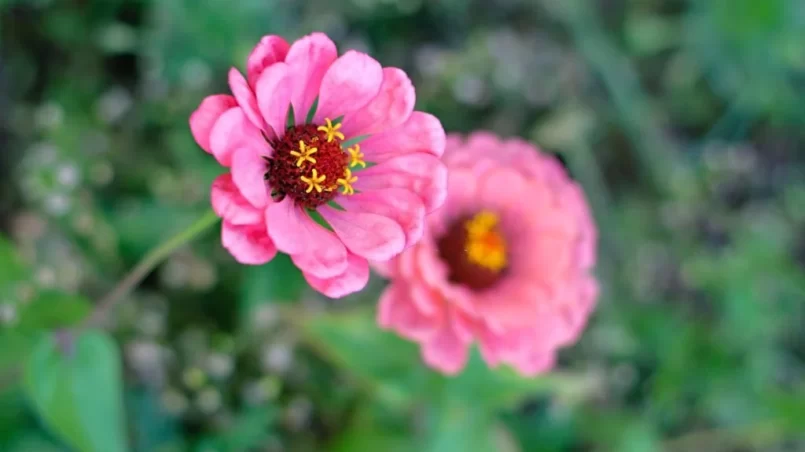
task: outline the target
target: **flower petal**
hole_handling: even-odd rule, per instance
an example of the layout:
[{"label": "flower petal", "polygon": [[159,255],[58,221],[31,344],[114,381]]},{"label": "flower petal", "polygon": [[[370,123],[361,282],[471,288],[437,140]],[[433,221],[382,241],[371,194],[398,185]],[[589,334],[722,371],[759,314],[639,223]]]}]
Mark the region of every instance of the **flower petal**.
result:
[{"label": "flower petal", "polygon": [[326,117],[335,118],[357,110],[365,106],[378,95],[383,79],[383,72],[382,67],[376,60],[365,54],[352,50],[339,57],[330,67],[322,80],[319,95],[319,102],[314,122],[322,123]]},{"label": "flower petal", "polygon": [[399,156],[361,171],[358,175],[358,180],[354,186],[361,191],[390,188],[404,188],[414,193],[422,199],[427,211],[431,212],[442,205],[447,194],[447,170],[443,163],[436,157],[430,154],[422,153],[413,153]]},{"label": "flower petal", "polygon": [[400,126],[409,118],[413,111],[416,97],[414,87],[405,72],[397,68],[383,68],[383,80],[378,94],[367,105],[353,113],[347,114],[343,121],[343,133],[348,136],[357,136],[373,134]]},{"label": "flower petal", "polygon": [[350,251],[364,258],[379,261],[388,260],[401,252],[405,245],[405,235],[400,225],[395,221],[384,216],[371,213],[344,211],[334,209],[330,207],[324,207],[317,210],[332,227],[336,234]]},{"label": "flower petal", "polygon": [[284,61],[290,46],[283,38],[275,35],[267,35],[262,38],[249,55],[247,62],[247,74],[249,83],[254,90],[261,74],[265,69],[275,63]]},{"label": "flower petal", "polygon": [[342,242],[332,233],[313,221],[304,210],[296,206],[290,198],[286,197],[283,201],[272,204],[268,207],[266,214],[269,234],[279,250],[291,255],[294,262],[300,269],[319,278],[329,278],[334,277],[344,272],[347,266],[347,251]]},{"label": "flower petal", "polygon": [[268,204],[269,198],[269,190],[264,177],[266,170],[266,163],[261,154],[252,148],[244,147],[235,151],[232,158],[232,166],[231,168],[233,181],[245,199],[247,199],[255,208],[262,209]]},{"label": "flower petal", "polygon": [[291,101],[294,107],[296,123],[303,123],[319,92],[322,81],[328,69],[337,58],[337,50],[335,44],[323,33],[316,32],[297,40],[290,48],[284,61],[291,67],[294,80]]},{"label": "flower petal", "polygon": [[192,134],[195,140],[203,150],[211,154],[210,139],[213,127],[223,113],[238,104],[235,98],[229,95],[213,95],[205,98],[198,107],[191,115],[189,121]]},{"label": "flower petal", "polygon": [[427,341],[438,331],[444,321],[442,311],[436,312],[432,315],[425,315],[416,309],[411,299],[411,292],[406,287],[405,282],[393,282],[381,295],[378,305],[378,323],[382,328],[394,330],[402,336],[412,340],[421,341]]},{"label": "flower petal", "polygon": [[511,361],[510,364],[522,375],[526,377],[533,377],[544,373],[552,369],[556,362],[556,356],[555,352],[541,351],[533,352],[515,361]]},{"label": "flower petal", "polygon": [[[478,341],[482,356],[489,365],[495,367],[501,363],[508,363],[524,376],[533,376],[551,369],[555,362],[555,353],[556,345],[550,336],[553,319],[549,319],[543,325],[538,322],[524,328],[507,329],[499,334],[482,326],[478,330]],[[546,331],[550,334],[545,336]]]},{"label": "flower petal", "polygon": [[487,291],[477,294],[475,307],[479,317],[485,320],[491,328],[495,330],[533,325],[541,313],[550,302],[550,294],[539,286],[535,284],[530,284],[526,281],[508,281],[501,281],[494,291]]},{"label": "flower petal", "polygon": [[258,110],[257,101],[251,87],[241,73],[236,68],[231,68],[228,75],[228,80],[230,88],[240,107],[246,116],[255,127],[261,130],[265,128],[265,123]]},{"label": "flower petal", "polygon": [[435,116],[414,110],[402,126],[374,135],[361,142],[361,149],[365,154],[368,161],[379,163],[404,154],[419,153],[425,153],[440,157],[444,153],[446,139],[445,132],[440,121]]},{"label": "flower petal", "polygon": [[222,227],[222,244],[232,255],[239,263],[250,265],[260,265],[269,262],[276,254],[276,248],[266,233],[265,228],[262,224],[252,225],[234,225],[224,221]]},{"label": "flower petal", "polygon": [[534,190],[529,190],[530,186],[529,183],[521,173],[514,168],[510,167],[502,167],[487,171],[479,181],[478,186],[478,196],[485,206],[491,208],[500,207],[504,208],[509,205],[523,203],[524,196],[528,196],[529,204],[536,203],[540,197],[539,193],[534,193]]},{"label": "flower petal", "polygon": [[230,173],[219,175],[212,184],[211,195],[211,202],[213,209],[219,217],[223,218],[227,222],[232,225],[242,225],[261,224],[264,220],[264,215],[262,211],[252,206],[242,195],[235,184]]},{"label": "flower petal", "polygon": [[406,247],[410,246],[421,239],[424,229],[425,208],[419,197],[407,190],[399,188],[385,189],[359,193],[349,196],[340,196],[337,202],[348,211],[358,211],[376,214],[392,219],[401,226],[406,238]]},{"label": "flower petal", "polygon": [[454,375],[460,372],[466,364],[468,357],[468,352],[469,344],[463,342],[455,333],[447,322],[444,322],[439,332],[426,343],[422,346],[422,356],[425,363],[447,375]]},{"label": "flower petal", "polygon": [[270,135],[276,134],[282,137],[286,126],[287,114],[291,101],[293,79],[290,75],[290,67],[284,63],[276,63],[263,71],[256,85],[257,101],[261,115],[271,130]]},{"label": "flower petal", "polygon": [[246,117],[242,109],[238,107],[234,107],[223,113],[213,127],[210,138],[210,146],[211,152],[224,167],[230,167],[233,153],[241,147],[249,147],[253,149],[262,149],[265,153],[270,153],[270,147],[260,132]]},{"label": "flower petal", "polygon": [[331,298],[340,298],[359,291],[367,285],[369,278],[369,270],[368,261],[351,253],[347,256],[347,266],[344,272],[336,276],[328,278],[320,278],[308,273],[304,273],[304,276],[307,281],[314,289]]},{"label": "flower petal", "polygon": [[478,186],[477,188],[478,177],[466,169],[450,167],[447,184],[447,196],[443,208],[439,210],[429,217],[430,224],[438,222],[438,226],[445,231],[456,218],[469,214],[478,209]]}]

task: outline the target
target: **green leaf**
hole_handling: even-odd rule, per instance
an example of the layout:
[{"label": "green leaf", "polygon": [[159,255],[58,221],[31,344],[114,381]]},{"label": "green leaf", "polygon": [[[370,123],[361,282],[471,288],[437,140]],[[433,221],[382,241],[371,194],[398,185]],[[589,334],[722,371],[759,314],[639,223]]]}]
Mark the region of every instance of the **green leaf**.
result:
[{"label": "green leaf", "polygon": [[89,314],[91,308],[89,302],[83,297],[56,292],[43,292],[32,301],[17,307],[17,319],[15,324],[4,328],[0,326],[0,378],[12,378],[21,371],[21,367],[25,365],[32,349],[45,331],[72,326],[77,324]]},{"label": "green leaf", "polygon": [[7,283],[16,282],[26,278],[27,274],[27,269],[17,253],[12,243],[2,236],[0,236],[0,287]]},{"label": "green leaf", "polygon": [[217,443],[221,446],[222,450],[231,451],[242,451],[253,450],[259,447],[272,433],[271,428],[277,413],[274,407],[267,406],[247,410],[238,414],[234,420],[231,427],[217,439]]},{"label": "green leaf", "polygon": [[34,432],[27,432],[22,434],[10,442],[6,448],[5,446],[2,450],[9,452],[69,452],[64,448],[59,446],[44,436]]},{"label": "green leaf", "polygon": [[358,407],[349,427],[340,435],[328,449],[333,452],[373,452],[377,451],[400,452],[406,452],[415,449],[414,439],[406,424],[401,419],[392,417],[387,409],[380,404],[368,402]]},{"label": "green leaf", "polygon": [[73,326],[81,321],[90,313],[91,305],[84,297],[57,292],[46,292],[40,294],[35,300],[20,309],[18,328],[24,330],[47,329],[55,329]]},{"label": "green leaf", "polygon": [[88,331],[75,338],[63,336],[57,339],[54,335],[43,336],[37,345],[26,367],[25,390],[35,411],[49,428],[70,446],[81,452],[122,452],[128,450],[124,425],[121,367],[119,353],[112,339],[100,332]]},{"label": "green leaf", "polygon": [[479,408],[470,404],[468,400],[462,401],[442,401],[434,409],[429,420],[430,434],[426,439],[424,450],[428,452],[484,452],[498,450],[495,438],[495,418],[494,413]]},{"label": "green leaf", "polygon": [[288,110],[286,124],[286,128],[289,129],[295,126],[295,115],[293,106],[291,103]]},{"label": "green leaf", "polygon": [[184,447],[169,448],[173,446],[181,446],[183,442],[180,419],[168,413],[163,409],[158,392],[152,389],[140,388],[133,388],[128,390],[125,396],[125,400],[132,437],[132,441],[136,446],[135,451],[142,452],[176,450],[185,450]]},{"label": "green leaf", "polygon": [[314,210],[307,210],[309,217],[318,224],[328,230],[333,231],[332,227],[327,221],[318,211]]},{"label": "green leaf", "polygon": [[318,107],[319,99],[317,96],[308,112],[306,119],[306,123],[308,124],[312,124],[314,117]]},{"label": "green leaf", "polygon": [[343,142],[341,147],[345,149],[357,144],[370,137],[370,135],[362,135],[360,136],[354,137],[350,139]]},{"label": "green leaf", "polygon": [[481,406],[491,410],[496,410],[512,408],[525,398],[538,395],[555,394],[571,397],[582,396],[594,388],[595,383],[590,377],[559,372],[554,372],[534,377],[523,377],[511,368],[503,366],[495,369],[490,369],[482,359],[477,350],[473,350],[467,365],[460,375],[446,381],[445,386],[450,396],[460,400],[467,394],[473,394],[473,406],[477,407]]},{"label": "green leaf", "polygon": [[18,388],[11,386],[4,386],[0,391],[0,450],[4,451],[8,449],[8,444],[12,442],[19,437],[21,433],[29,427],[30,423],[27,416],[28,412],[26,400]]}]

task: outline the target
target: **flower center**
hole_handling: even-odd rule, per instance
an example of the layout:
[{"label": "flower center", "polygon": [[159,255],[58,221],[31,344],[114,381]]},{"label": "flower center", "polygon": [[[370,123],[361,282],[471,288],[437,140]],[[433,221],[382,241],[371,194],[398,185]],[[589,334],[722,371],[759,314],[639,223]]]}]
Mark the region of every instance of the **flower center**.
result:
[{"label": "flower center", "polygon": [[454,223],[439,241],[438,246],[440,256],[447,263],[449,270],[449,277],[452,282],[465,285],[471,288],[480,290],[491,286],[499,280],[508,263],[507,243],[498,229],[500,219],[497,214],[489,211],[481,211],[471,217],[462,219]]},{"label": "flower center", "polygon": [[298,205],[313,209],[330,201],[338,194],[337,189],[341,187],[344,194],[349,195],[354,193],[353,185],[358,179],[352,173],[349,166],[365,165],[360,148],[356,145],[345,152],[342,147],[344,136],[339,130],[342,124],[333,124],[330,119],[326,119],[326,125],[318,126],[312,124],[298,125],[288,128],[282,138],[272,143],[274,154],[268,159],[265,177],[272,189],[272,197],[277,201],[289,195]]}]

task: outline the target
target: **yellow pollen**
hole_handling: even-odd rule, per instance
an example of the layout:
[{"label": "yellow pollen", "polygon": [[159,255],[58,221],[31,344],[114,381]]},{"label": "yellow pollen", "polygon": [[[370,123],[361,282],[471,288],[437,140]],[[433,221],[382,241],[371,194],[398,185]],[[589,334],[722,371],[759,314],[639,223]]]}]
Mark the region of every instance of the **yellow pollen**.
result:
[{"label": "yellow pollen", "polygon": [[364,155],[360,150],[360,146],[357,144],[347,149],[350,155],[350,167],[355,167],[359,165],[363,168],[365,168],[366,164],[364,160],[363,161]]},{"label": "yellow pollen", "polygon": [[351,185],[359,179],[355,176],[353,176],[351,171],[348,167],[345,170],[344,178],[337,179],[337,183],[343,187],[343,191],[342,193],[346,195],[350,195],[354,194],[354,189]]},{"label": "yellow pollen", "polygon": [[306,191],[306,193],[311,193],[315,189],[320,194],[323,190],[322,183],[326,179],[326,175],[319,176],[315,167],[312,171],[311,177],[301,176],[300,179],[304,182],[308,184]]},{"label": "yellow pollen", "polygon": [[343,141],[345,138],[344,134],[338,131],[343,125],[340,123],[333,125],[331,120],[329,118],[325,118],[327,125],[325,126],[319,126],[316,130],[325,132],[327,138],[327,142],[332,142],[334,138],[338,138]]},{"label": "yellow pollen", "polygon": [[465,249],[469,261],[475,264],[495,272],[501,271],[507,264],[507,253],[505,241],[498,231],[499,218],[495,213],[487,211],[483,211],[478,213],[465,223],[467,234],[467,239]]},{"label": "yellow pollen", "polygon": [[296,164],[297,167],[301,167],[307,161],[308,161],[314,164],[318,161],[310,155],[315,154],[318,150],[316,147],[308,147],[304,142],[300,140],[299,143],[299,147],[300,151],[292,151],[289,153],[293,156],[298,158]]}]

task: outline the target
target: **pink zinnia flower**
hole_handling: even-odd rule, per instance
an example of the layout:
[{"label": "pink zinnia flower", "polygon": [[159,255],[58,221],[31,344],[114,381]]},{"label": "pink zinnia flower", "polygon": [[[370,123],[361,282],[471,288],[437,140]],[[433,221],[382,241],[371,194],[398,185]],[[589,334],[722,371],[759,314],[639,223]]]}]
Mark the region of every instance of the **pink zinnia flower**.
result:
[{"label": "pink zinnia flower", "polygon": [[351,50],[339,57],[334,43],[322,33],[313,33],[290,45],[279,36],[265,36],[248,57],[246,78],[234,67],[228,75],[232,95],[208,96],[190,118],[190,126],[197,143],[230,171],[213,182],[211,198],[213,208],[223,220],[222,242],[237,261],[246,264],[262,264],[271,260],[278,250],[290,255],[312,287],[330,297],[339,297],[363,289],[369,278],[368,261],[387,261],[421,238],[425,214],[440,206],[446,195],[446,169],[440,160],[445,144],[445,133],[438,119],[428,114],[414,111],[415,93],[410,80],[400,68],[385,68],[366,54]]},{"label": "pink zinnia flower", "polygon": [[377,269],[392,281],[381,297],[378,316],[380,325],[420,344],[424,362],[448,375],[458,372],[465,366],[471,344],[477,342],[484,360],[493,367],[505,362],[526,375],[538,374],[553,367],[557,348],[573,343],[579,335],[596,301],[598,286],[590,272],[595,260],[596,231],[581,188],[571,181],[559,163],[523,140],[502,140],[488,133],[475,133],[465,142],[459,137],[449,136],[444,160],[449,169],[448,194],[444,207],[429,216],[424,237],[419,243]]}]

